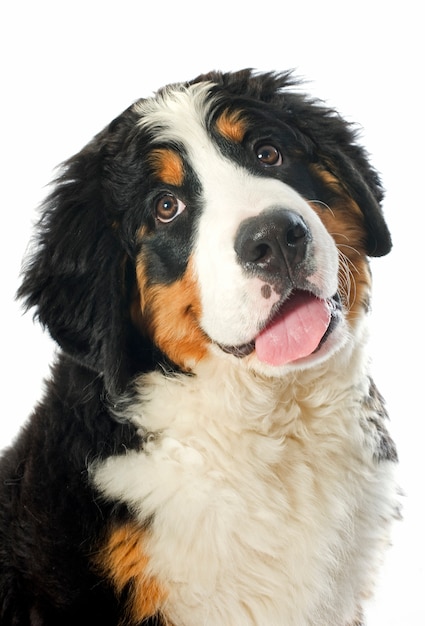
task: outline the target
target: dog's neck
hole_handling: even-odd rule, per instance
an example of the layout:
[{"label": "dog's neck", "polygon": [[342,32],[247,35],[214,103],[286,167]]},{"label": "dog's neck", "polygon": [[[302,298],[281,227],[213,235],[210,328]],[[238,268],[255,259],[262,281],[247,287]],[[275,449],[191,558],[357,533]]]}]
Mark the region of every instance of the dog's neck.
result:
[{"label": "dog's neck", "polygon": [[[290,432],[295,421],[303,415],[324,414],[334,406],[341,406],[341,397],[347,396],[347,403],[353,395],[360,397],[368,394],[368,362],[362,342],[358,342],[357,347],[344,349],[332,359],[314,368],[290,371],[285,376],[277,378],[268,377],[249,370],[233,358],[218,360],[214,355],[197,364],[192,374],[167,375],[157,371],[141,376],[136,383],[136,394],[138,399],[127,407],[131,414],[126,416],[136,425],[156,431],[171,428],[173,423],[180,431],[187,420],[187,428],[193,428],[194,417],[208,429],[213,423],[231,431],[251,430],[267,435]],[[163,406],[172,407],[165,415]],[[188,394],[192,400],[188,405]]]}]

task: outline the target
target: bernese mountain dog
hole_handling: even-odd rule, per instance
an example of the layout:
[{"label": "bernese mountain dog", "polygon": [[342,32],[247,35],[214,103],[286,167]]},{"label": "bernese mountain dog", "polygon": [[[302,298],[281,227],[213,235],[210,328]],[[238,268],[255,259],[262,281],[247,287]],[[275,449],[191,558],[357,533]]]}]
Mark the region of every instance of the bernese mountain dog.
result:
[{"label": "bernese mountain dog", "polygon": [[19,296],[60,346],[44,396],[12,446],[3,453],[0,466],[0,619],[2,626],[351,626],[363,624],[363,603],[370,594],[398,507],[394,471],[397,453],[387,430],[385,405],[370,376],[366,324],[371,288],[369,257],[387,255],[392,244],[381,210],[383,187],[354,128],[327,105],[304,94],[293,73],[243,71],[223,73],[213,71],[186,83],[172,84],[133,104],[64,165],[42,210],[34,247],[25,264]]}]

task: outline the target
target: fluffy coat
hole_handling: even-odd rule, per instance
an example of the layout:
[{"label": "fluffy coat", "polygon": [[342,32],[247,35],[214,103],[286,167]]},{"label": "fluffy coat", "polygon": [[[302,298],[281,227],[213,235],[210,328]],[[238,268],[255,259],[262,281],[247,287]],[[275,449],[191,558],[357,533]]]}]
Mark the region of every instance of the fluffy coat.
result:
[{"label": "fluffy coat", "polygon": [[[213,72],[188,83],[169,86],[151,98],[136,102],[66,164],[42,213],[34,252],[26,264],[20,294],[61,347],[43,398],[17,439],[0,459],[0,618],[3,626],[103,625],[240,626],[359,626],[398,506],[392,468],[398,456],[386,429],[385,406],[370,376],[367,349],[367,317],[371,286],[368,257],[386,255],[392,244],[381,210],[382,186],[352,128],[331,110],[301,94],[291,74],[259,74],[246,70],[228,74]],[[294,338],[293,314],[299,319],[300,338]],[[324,317],[324,330],[316,329],[319,316]]]}]

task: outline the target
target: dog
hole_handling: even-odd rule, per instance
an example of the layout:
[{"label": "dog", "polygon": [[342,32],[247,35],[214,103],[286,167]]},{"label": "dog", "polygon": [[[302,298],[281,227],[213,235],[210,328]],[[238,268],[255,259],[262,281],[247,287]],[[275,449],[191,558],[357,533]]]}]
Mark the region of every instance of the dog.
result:
[{"label": "dog", "polygon": [[3,453],[0,468],[0,613],[2,626],[138,625],[197,626],[360,626],[397,510],[396,449],[388,432],[385,404],[371,378],[367,350],[367,322],[371,293],[370,258],[388,254],[392,240],[382,212],[383,186],[354,128],[324,103],[304,94],[293,72],[213,71],[186,83],[170,85],[133,104],[63,166],[42,209],[34,246],[25,263],[18,295],[59,345],[44,396],[12,446]]}]

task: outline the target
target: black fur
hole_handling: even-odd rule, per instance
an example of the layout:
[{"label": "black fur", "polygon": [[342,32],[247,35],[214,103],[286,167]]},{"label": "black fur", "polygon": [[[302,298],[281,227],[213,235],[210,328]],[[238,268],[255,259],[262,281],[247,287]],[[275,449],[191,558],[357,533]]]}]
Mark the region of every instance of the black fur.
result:
[{"label": "black fur", "polygon": [[[0,619],[2,626],[118,625],[123,611],[110,588],[90,565],[109,522],[128,513],[99,500],[88,482],[87,465],[92,460],[120,453],[143,444],[130,424],[118,422],[111,414],[111,404],[138,373],[150,370],[165,359],[131,321],[130,308],[135,282],[135,259],[138,252],[137,230],[151,219],[143,199],[149,191],[149,173],[142,158],[150,139],[136,128],[136,114],[130,107],[65,165],[46,204],[37,230],[35,251],[25,267],[19,296],[56,340],[61,350],[43,399],[13,446],[4,453],[0,463]],[[214,80],[212,91],[222,94],[223,103],[231,99],[256,107],[263,101],[265,116],[278,116],[311,154],[311,158],[324,163],[344,184],[363,210],[368,231],[367,250],[370,255],[385,255],[391,247],[390,237],[381,214],[382,189],[376,172],[369,166],[364,150],[357,145],[355,132],[336,113],[298,93],[291,74],[254,74],[248,70],[232,74],[212,73],[194,80]]]},{"label": "black fur", "polygon": [[[0,624],[5,625],[66,625],[102,623],[118,624],[118,614],[111,593],[87,566],[87,559],[93,555],[107,519],[112,515],[124,514],[96,501],[96,495],[89,486],[87,478],[87,464],[92,460],[119,453],[141,444],[129,423],[122,424],[111,418],[102,377],[62,356],[55,367],[45,397],[14,446],[5,453],[0,465],[1,502],[0,515]],[[88,610],[91,605],[96,608],[96,622]]]}]

